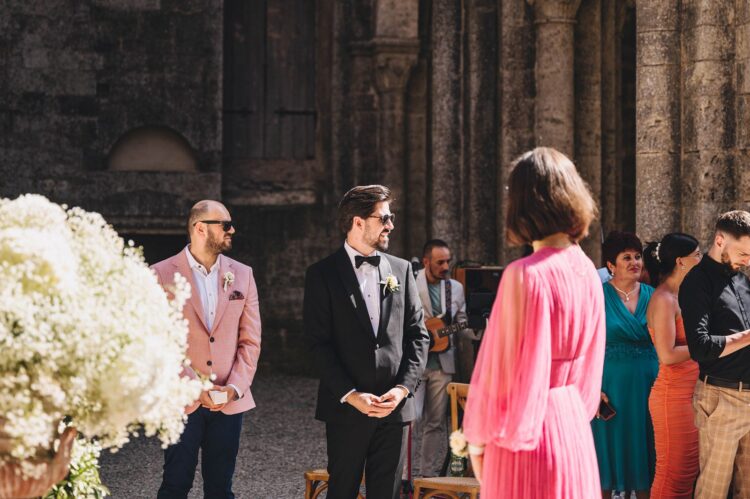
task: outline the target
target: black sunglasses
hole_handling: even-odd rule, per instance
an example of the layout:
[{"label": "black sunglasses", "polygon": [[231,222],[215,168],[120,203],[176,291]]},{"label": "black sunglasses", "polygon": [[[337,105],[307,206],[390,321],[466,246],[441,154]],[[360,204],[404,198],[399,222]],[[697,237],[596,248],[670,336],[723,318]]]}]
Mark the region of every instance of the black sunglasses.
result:
[{"label": "black sunglasses", "polygon": [[381,215],[383,216],[372,215],[367,218],[374,218],[379,219],[382,225],[386,225],[389,221],[395,224],[395,214],[391,213],[392,214]]},{"label": "black sunglasses", "polygon": [[199,222],[203,223],[208,224],[221,224],[222,228],[224,232],[229,232],[233,227],[233,223],[230,219],[230,221],[210,220],[200,220]]}]

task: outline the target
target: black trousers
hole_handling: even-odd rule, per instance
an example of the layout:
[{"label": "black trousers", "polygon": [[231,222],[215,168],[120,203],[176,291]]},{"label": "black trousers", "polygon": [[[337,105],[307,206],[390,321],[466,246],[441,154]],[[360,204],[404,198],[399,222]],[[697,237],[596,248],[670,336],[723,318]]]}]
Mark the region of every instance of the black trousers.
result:
[{"label": "black trousers", "polygon": [[326,430],[329,478],[328,499],[356,499],[362,477],[363,471],[365,476],[366,495],[368,499],[398,499],[400,491],[403,463],[401,459],[401,447],[404,435],[408,430],[408,424],[399,422],[386,422],[377,418],[370,418],[362,423],[348,424],[326,423]]},{"label": "black trousers", "polygon": [[186,499],[192,486],[198,459],[198,451],[202,450],[202,474],[204,482],[204,498],[209,499],[233,499],[232,481],[239,445],[243,414],[226,415],[220,412],[212,412],[204,407],[200,407],[190,414],[184,431],[177,443],[168,447],[165,451],[165,458],[163,480],[158,493],[158,499]]}]

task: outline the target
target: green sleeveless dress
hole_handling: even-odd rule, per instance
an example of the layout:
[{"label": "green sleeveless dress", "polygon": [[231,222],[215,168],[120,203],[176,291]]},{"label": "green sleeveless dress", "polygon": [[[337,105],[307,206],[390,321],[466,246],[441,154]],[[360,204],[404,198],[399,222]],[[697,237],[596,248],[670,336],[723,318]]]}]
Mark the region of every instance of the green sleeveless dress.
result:
[{"label": "green sleeveless dress", "polygon": [[653,428],[648,405],[649,394],[659,370],[658,359],[647,328],[646,311],[654,289],[642,283],[635,314],[629,312],[610,283],[604,283],[606,325],[606,346],[602,385],[602,391],[607,394],[610,403],[617,413],[610,421],[595,419],[591,423],[599,467],[602,490],[650,490],[655,470],[655,456]]}]

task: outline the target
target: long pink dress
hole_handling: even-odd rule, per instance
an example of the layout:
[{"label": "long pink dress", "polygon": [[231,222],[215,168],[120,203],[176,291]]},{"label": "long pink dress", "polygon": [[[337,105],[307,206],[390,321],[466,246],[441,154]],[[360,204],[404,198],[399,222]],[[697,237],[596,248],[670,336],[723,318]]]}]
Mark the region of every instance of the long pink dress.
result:
[{"label": "long pink dress", "polygon": [[483,499],[582,498],[601,497],[598,467],[590,424],[599,404],[605,341],[605,323],[602,284],[593,265],[577,244],[565,249],[544,248],[509,265],[503,275],[472,378],[463,424],[467,441],[476,444],[486,444],[481,495]]}]

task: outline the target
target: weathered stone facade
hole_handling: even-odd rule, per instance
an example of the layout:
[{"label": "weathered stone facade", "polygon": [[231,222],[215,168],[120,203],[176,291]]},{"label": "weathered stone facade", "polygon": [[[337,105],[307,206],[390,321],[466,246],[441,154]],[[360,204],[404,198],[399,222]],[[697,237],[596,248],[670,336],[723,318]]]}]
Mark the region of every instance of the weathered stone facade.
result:
[{"label": "weathered stone facade", "polygon": [[[216,197],[221,195],[221,107],[222,33],[221,2],[194,2],[147,0],[114,1],[103,0],[86,2],[68,1],[3,2],[0,10],[0,162],[2,196],[14,196],[23,192],[39,192],[59,201],[103,212],[118,228],[129,231],[182,232],[183,214],[196,197]],[[179,132],[192,146],[201,170],[184,174],[136,171],[108,171],[108,154],[119,138],[132,129],[155,124]]]},{"label": "weathered stone facade", "polygon": [[306,266],[334,249],[343,240],[333,222],[337,199],[354,183],[388,183],[397,194],[398,221],[391,252],[404,257],[418,256],[425,238],[440,237],[450,241],[457,259],[503,264],[519,253],[504,242],[505,187],[512,158],[536,145],[555,146],[573,157],[600,203],[601,216],[584,248],[598,261],[600,234],[615,228],[635,229],[647,240],[672,230],[685,230],[707,240],[715,216],[724,209],[747,206],[750,196],[750,8],[746,0],[314,0],[226,0],[31,0],[0,3],[0,196],[36,191],[58,201],[102,212],[122,233],[144,244],[150,259],[177,251],[184,243],[184,215],[195,200],[208,197],[226,201],[238,226],[233,256],[255,267],[264,318],[264,364],[295,371],[307,370],[301,342],[302,285]]}]

